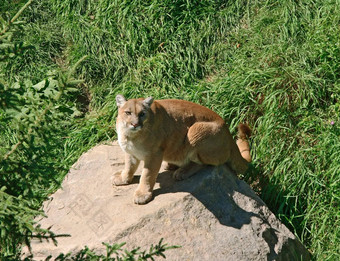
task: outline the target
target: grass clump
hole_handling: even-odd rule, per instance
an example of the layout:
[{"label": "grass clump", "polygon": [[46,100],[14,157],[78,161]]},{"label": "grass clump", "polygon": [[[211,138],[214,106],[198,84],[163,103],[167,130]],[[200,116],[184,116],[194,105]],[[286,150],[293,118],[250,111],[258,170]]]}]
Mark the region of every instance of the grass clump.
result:
[{"label": "grass clump", "polygon": [[[231,125],[235,126],[239,119],[244,119],[250,122],[254,130],[252,145],[254,162],[260,171],[259,179],[262,198],[281,219],[284,223],[288,225],[312,251],[317,259],[336,260],[339,256],[339,212],[337,207],[339,186],[339,154],[340,138],[339,117],[340,113],[339,64],[339,40],[333,37],[339,33],[338,21],[340,17],[334,7],[337,1],[303,2],[286,1],[282,3],[270,3],[266,5],[254,6],[250,9],[251,19],[245,21],[242,25],[229,34],[229,44],[235,47],[229,49],[230,58],[218,75],[217,80],[211,83],[201,82],[202,90],[208,85],[209,90],[220,90],[213,93],[209,91],[209,103],[232,120]],[[222,100],[221,104],[215,103]]]},{"label": "grass clump", "polygon": [[[23,146],[14,159],[24,164],[9,178],[8,171],[16,162],[1,163],[1,187],[6,186],[5,193],[18,198],[25,190],[25,185],[32,184],[30,193],[24,194],[35,212],[42,200],[59,185],[72,162],[84,151],[98,142],[115,138],[114,119],[117,113],[114,98],[118,92],[130,98],[152,95],[156,98],[183,98],[210,107],[225,118],[233,131],[239,122],[248,122],[253,130],[251,144],[256,172],[243,177],[251,183],[271,209],[306,245],[316,260],[339,260],[339,221],[340,117],[339,50],[340,0],[264,1],[108,1],[43,0],[33,2],[21,16],[24,23],[11,37],[27,48],[19,55],[15,55],[0,65],[1,83],[16,90],[20,99],[13,101],[30,123],[27,108],[34,114],[42,113],[52,101],[54,110],[44,116],[44,122],[53,122],[32,130],[33,139],[27,148]],[[28,133],[18,131],[21,122],[12,117],[8,126],[8,113],[1,110],[0,115],[1,158],[23,138],[18,137]],[[59,92],[61,75],[86,54],[87,58],[73,73],[85,81],[77,86],[77,91],[64,93],[57,102],[45,95],[45,90],[56,81],[52,92]],[[5,1],[0,6],[1,16],[5,21],[11,18],[26,1]],[[41,148],[40,141],[50,144]],[[0,248],[1,254],[10,251]],[[60,110],[58,105],[69,108]]]}]

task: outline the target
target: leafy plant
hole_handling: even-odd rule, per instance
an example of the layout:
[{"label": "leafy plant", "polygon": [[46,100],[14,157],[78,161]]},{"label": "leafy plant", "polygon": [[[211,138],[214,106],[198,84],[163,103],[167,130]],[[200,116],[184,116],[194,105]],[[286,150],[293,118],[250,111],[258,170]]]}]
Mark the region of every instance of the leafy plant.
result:
[{"label": "leafy plant", "polygon": [[[45,260],[65,261],[72,260],[76,261],[91,260],[123,261],[137,261],[155,260],[154,257],[160,257],[167,258],[164,254],[166,250],[178,248],[180,246],[168,246],[164,243],[162,238],[157,245],[151,245],[148,251],[141,251],[139,247],[132,249],[131,251],[127,250],[123,250],[122,247],[127,243],[115,244],[111,244],[103,243],[106,249],[106,253],[104,254],[97,253],[96,251],[90,249],[86,246],[81,250],[76,253],[61,254],[57,257],[53,259],[51,256],[47,257]],[[35,257],[28,257],[24,260],[31,261]]]},{"label": "leafy plant", "polygon": [[[55,239],[55,235],[51,231],[41,228],[35,224],[34,219],[37,215],[43,215],[43,212],[38,210],[43,200],[47,198],[50,191],[60,183],[55,176],[55,171],[67,171],[64,165],[51,161],[52,156],[55,160],[58,156],[57,147],[61,146],[62,142],[61,136],[66,134],[63,129],[68,127],[73,118],[79,115],[79,111],[64,96],[79,90],[75,87],[83,80],[76,80],[72,78],[75,69],[82,59],[67,73],[57,73],[34,85],[29,79],[22,82],[15,82],[11,84],[1,78],[0,85],[0,98],[1,138],[0,143],[1,147],[0,154],[0,225],[1,229],[0,238],[0,254],[8,258],[17,256],[20,252],[20,242],[29,245],[30,238],[34,237]],[[6,71],[10,65],[11,59],[22,56],[29,47],[15,37],[21,23],[16,21],[18,17],[32,1],[28,1],[8,23],[3,23],[0,41],[1,51],[1,68]]]}]

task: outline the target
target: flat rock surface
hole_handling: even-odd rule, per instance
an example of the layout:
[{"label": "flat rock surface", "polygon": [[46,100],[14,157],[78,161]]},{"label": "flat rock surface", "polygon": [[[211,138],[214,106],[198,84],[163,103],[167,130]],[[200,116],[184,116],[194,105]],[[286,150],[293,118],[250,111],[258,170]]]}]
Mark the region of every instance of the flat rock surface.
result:
[{"label": "flat rock surface", "polygon": [[[117,187],[111,185],[111,176],[124,168],[124,154],[115,141],[112,145],[99,145],[82,155],[67,175],[61,188],[46,201],[43,207],[48,217],[38,221],[44,229],[50,227],[55,234],[68,234],[72,236],[58,238],[58,247],[51,242],[32,241],[32,248],[36,260],[43,259],[50,254],[56,257],[59,253],[80,250],[86,245],[99,251],[104,251],[103,243],[127,243],[124,247],[128,249],[138,246],[146,250],[153,244],[157,244],[162,237],[167,245],[178,245],[182,248],[166,250],[165,254],[168,260],[309,260],[309,253],[290,231],[282,224],[246,183],[238,179],[226,166],[208,167],[187,180],[178,182],[173,181],[170,173],[161,169],[154,191],[154,199],[146,205],[134,205],[133,194],[138,184],[138,175],[134,179],[133,184]],[[141,173],[142,163],[137,172]]]}]

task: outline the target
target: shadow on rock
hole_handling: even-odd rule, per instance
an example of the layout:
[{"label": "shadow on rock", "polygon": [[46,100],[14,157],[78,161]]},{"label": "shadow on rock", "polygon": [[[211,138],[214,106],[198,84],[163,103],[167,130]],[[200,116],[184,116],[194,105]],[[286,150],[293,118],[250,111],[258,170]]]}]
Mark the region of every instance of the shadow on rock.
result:
[{"label": "shadow on rock", "polygon": [[[186,180],[182,181],[174,181],[172,178],[172,171],[167,171],[160,173],[157,181],[160,185],[159,189],[154,190],[154,200],[157,200],[157,196],[161,194],[183,192],[188,192],[203,204],[217,219],[223,225],[239,229],[246,224],[250,224],[252,217],[262,218],[256,213],[246,210],[254,207],[258,207],[264,204],[260,198],[253,192],[247,184],[237,178],[227,166],[220,166],[218,167],[208,167]],[[244,209],[239,205],[244,205]]]}]

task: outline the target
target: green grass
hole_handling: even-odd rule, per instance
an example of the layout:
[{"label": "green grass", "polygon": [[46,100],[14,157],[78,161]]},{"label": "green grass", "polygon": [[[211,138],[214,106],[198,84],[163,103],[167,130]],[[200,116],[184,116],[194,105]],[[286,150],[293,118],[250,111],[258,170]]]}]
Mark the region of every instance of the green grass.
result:
[{"label": "green grass", "polygon": [[[7,82],[11,83],[29,78],[35,84],[55,70],[66,70],[85,55],[89,56],[76,70],[77,77],[85,80],[77,93],[66,95],[62,100],[65,104],[74,103],[83,114],[70,120],[71,124],[56,126],[56,142],[53,150],[46,154],[46,162],[52,162],[57,154],[63,168],[52,167],[51,174],[57,181],[47,187],[44,181],[36,181],[36,190],[45,190],[44,195],[52,192],[66,174],[65,170],[86,150],[100,141],[115,139],[114,121],[116,115],[115,96],[119,92],[129,98],[153,95],[156,99],[179,98],[197,102],[213,109],[225,118],[234,133],[239,122],[247,122],[253,129],[251,144],[255,170],[243,179],[251,183],[271,209],[301,240],[308,248],[316,260],[335,260],[340,259],[339,220],[340,128],[340,42],[340,0],[266,1],[108,1],[45,0],[33,2],[20,18],[26,22],[18,37],[36,48],[12,60],[5,70],[0,70]],[[12,16],[26,1],[19,1],[15,4],[8,0],[0,8],[0,13],[8,10]],[[5,131],[0,134],[7,147],[16,142],[12,132],[1,125]]]}]

